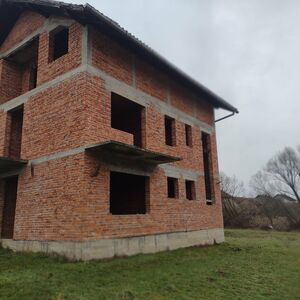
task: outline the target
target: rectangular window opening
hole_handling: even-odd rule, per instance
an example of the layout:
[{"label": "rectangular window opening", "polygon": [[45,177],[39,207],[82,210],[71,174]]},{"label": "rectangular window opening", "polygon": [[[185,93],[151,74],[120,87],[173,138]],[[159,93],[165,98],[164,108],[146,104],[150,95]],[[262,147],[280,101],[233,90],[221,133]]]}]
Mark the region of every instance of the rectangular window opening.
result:
[{"label": "rectangular window opening", "polygon": [[169,198],[178,198],[179,191],[178,190],[178,179],[176,178],[168,177],[167,180],[168,197]]},{"label": "rectangular window opening", "polygon": [[65,27],[59,27],[50,32],[49,39],[49,62],[52,62],[65,55],[69,52],[69,28]]},{"label": "rectangular window opening", "polygon": [[4,180],[4,202],[2,214],[2,218],[1,233],[0,237],[4,239],[12,239],[14,231],[15,215],[16,201],[17,195],[18,177],[11,177]]},{"label": "rectangular window opening", "polygon": [[142,114],[144,107],[126,98],[116,94],[112,92],[111,99],[111,127],[131,134],[133,135],[134,143],[135,146],[142,147]]},{"label": "rectangular window opening", "polygon": [[175,121],[174,119],[167,116],[165,116],[165,141],[166,145],[171,146],[175,146]]},{"label": "rectangular window opening", "polygon": [[8,152],[8,156],[12,158],[19,159],[21,154],[22,133],[23,123],[23,114],[24,110],[22,105],[22,107],[15,110],[11,111],[8,113],[9,121],[9,139]]},{"label": "rectangular window opening", "polygon": [[142,176],[128,174],[116,172],[110,172],[110,213],[114,215],[146,214],[147,212],[148,205],[147,201],[148,197],[148,182],[149,178]]},{"label": "rectangular window opening", "polygon": [[192,127],[189,125],[185,124],[185,134],[186,142],[186,146],[192,147]]},{"label": "rectangular window opening", "polygon": [[202,133],[202,140],[203,154],[204,174],[205,186],[206,200],[208,205],[212,205],[212,197],[211,168],[211,152],[210,141],[210,137],[207,133]]},{"label": "rectangular window opening", "polygon": [[186,193],[186,198],[189,200],[194,200],[196,199],[195,190],[195,182],[193,181],[187,180],[185,181]]}]

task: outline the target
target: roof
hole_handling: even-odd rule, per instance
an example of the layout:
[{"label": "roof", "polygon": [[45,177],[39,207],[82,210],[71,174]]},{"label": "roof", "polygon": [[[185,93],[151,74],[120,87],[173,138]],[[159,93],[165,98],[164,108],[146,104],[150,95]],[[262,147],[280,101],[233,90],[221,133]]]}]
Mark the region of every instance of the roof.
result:
[{"label": "roof", "polygon": [[221,108],[230,111],[234,113],[238,113],[238,109],[233,106],[182,71],[124,29],[117,23],[101,13],[89,4],[81,5],[77,5],[61,2],[49,0],[0,0],[0,45],[2,44],[20,15],[24,10],[29,10],[37,12],[47,17],[51,15],[57,15],[74,19],[82,24],[89,24],[99,28],[111,37],[119,41],[128,48],[149,62],[154,66],[170,75],[175,79],[180,81],[187,87],[193,90],[196,94],[201,96],[211,103],[216,108]]}]

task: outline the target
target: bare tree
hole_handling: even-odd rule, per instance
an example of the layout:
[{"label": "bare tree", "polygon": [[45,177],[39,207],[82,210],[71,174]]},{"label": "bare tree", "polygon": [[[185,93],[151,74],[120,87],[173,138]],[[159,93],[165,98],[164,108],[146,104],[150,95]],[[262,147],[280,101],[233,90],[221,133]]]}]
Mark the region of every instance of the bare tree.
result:
[{"label": "bare tree", "polygon": [[238,180],[235,176],[231,177],[226,175],[225,173],[221,172],[220,175],[220,183],[222,195],[222,202],[224,219],[224,223],[227,225],[232,225],[235,223],[239,216],[241,212],[239,207],[235,201],[234,200],[236,197],[241,196],[245,194],[245,191],[243,182]]},{"label": "bare tree", "polygon": [[272,158],[268,162],[264,168],[252,177],[250,184],[255,191],[260,195],[266,195],[274,197],[277,194],[285,195],[294,198],[300,205],[300,145],[298,148],[299,155],[293,148],[287,147]]},{"label": "bare tree", "polygon": [[238,180],[236,177],[237,176],[231,176],[233,177],[227,176],[224,172],[220,172],[220,179],[221,191],[233,197],[242,196],[245,194],[245,190],[243,182]]}]

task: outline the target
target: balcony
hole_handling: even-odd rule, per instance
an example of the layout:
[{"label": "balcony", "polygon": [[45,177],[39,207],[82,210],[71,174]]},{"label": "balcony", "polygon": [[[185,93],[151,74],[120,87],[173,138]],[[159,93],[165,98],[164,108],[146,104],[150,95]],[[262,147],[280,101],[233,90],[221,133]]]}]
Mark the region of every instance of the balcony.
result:
[{"label": "balcony", "polygon": [[111,141],[107,141],[86,147],[86,151],[92,153],[99,158],[105,161],[120,161],[124,160],[144,165],[150,165],[155,166],[161,164],[169,163],[174,162],[181,160],[181,158],[160,153],[148,150],[132,145],[110,140]]},{"label": "balcony", "polygon": [[8,177],[12,175],[16,175],[20,173],[27,164],[27,161],[25,160],[16,159],[5,157],[1,157],[0,155],[0,178]]}]

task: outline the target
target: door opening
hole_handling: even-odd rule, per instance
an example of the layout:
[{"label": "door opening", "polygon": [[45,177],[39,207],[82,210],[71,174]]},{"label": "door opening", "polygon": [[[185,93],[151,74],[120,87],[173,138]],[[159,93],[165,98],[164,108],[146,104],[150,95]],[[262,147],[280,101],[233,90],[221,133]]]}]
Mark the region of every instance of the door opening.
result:
[{"label": "door opening", "polygon": [[18,177],[12,177],[5,179],[4,192],[4,203],[2,215],[1,238],[4,239],[12,239],[13,237],[14,229],[15,217],[16,201],[17,195]]}]

